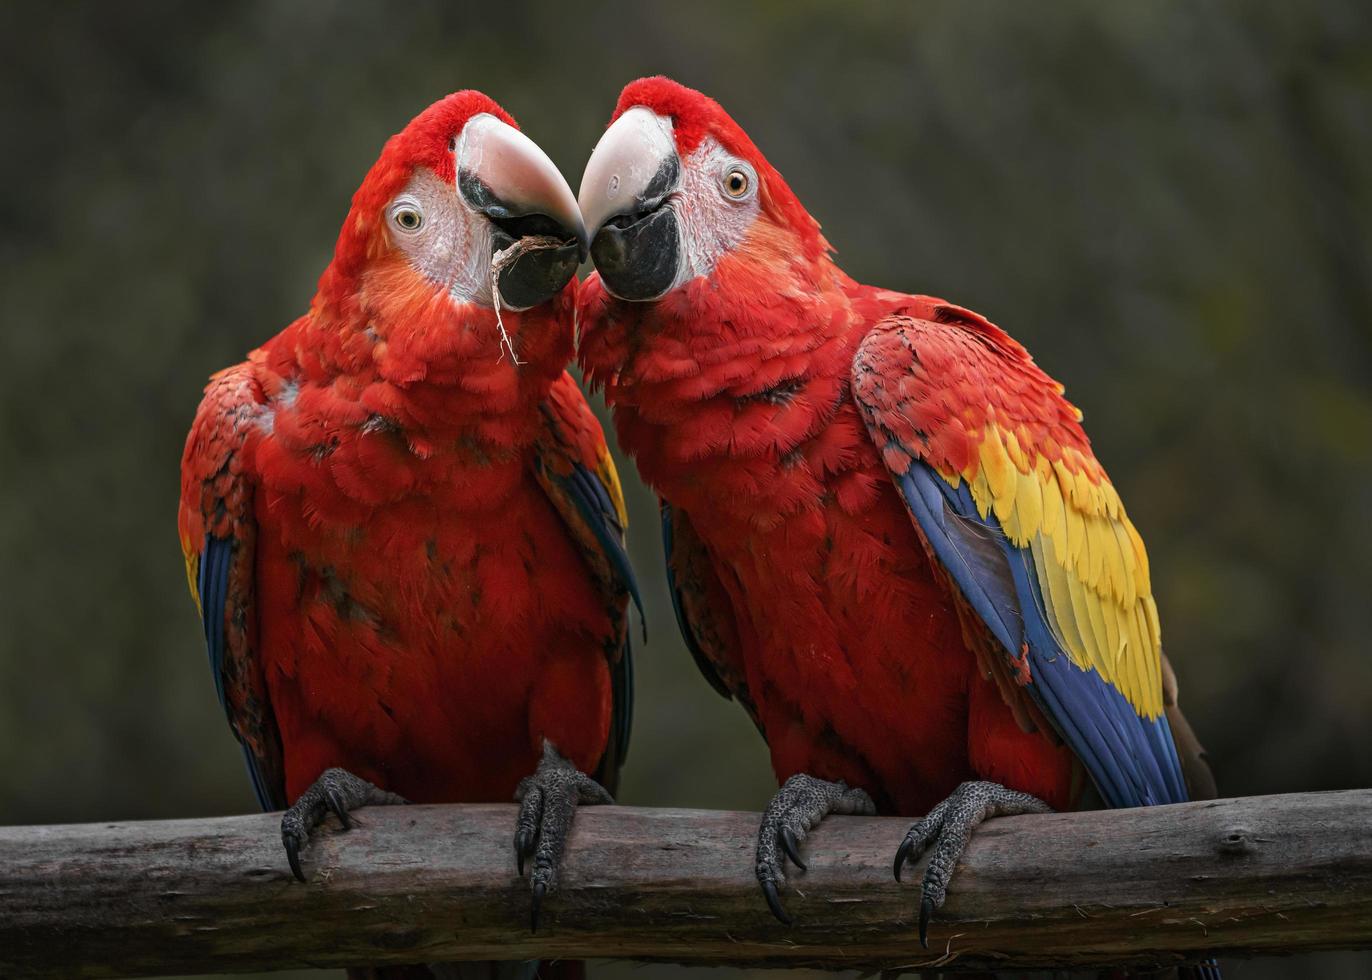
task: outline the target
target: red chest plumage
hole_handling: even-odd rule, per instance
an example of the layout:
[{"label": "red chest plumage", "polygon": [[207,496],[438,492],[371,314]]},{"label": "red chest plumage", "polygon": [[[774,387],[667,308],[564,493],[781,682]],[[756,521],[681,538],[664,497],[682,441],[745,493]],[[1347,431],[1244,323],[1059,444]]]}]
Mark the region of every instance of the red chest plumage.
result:
[{"label": "red chest plumage", "polygon": [[[332,377],[314,383],[280,376],[280,345],[253,360],[264,390],[273,394],[251,464],[260,476],[255,500],[261,655],[282,740],[288,796],[295,798],[326,766],[340,766],[417,802],[506,800],[536,764],[545,734],[582,770],[593,770],[605,746],[612,706],[604,644],[617,633],[576,544],[532,472],[531,455],[543,382],[526,378],[491,356],[491,377],[509,379],[503,386],[476,377],[476,393],[449,386],[431,393],[417,383],[401,387]],[[429,403],[465,420],[456,428],[431,415]],[[464,397],[484,405],[484,412],[461,411]]]},{"label": "red chest plumage", "polygon": [[[719,297],[728,287],[702,279],[644,310],[587,289],[581,359],[593,381],[604,384],[622,446],[635,457],[643,477],[687,516],[705,546],[733,613],[747,690],[780,780],[801,771],[867,788],[886,811],[922,814],[966,778],[997,778],[1064,806],[1069,794],[1071,758],[1040,735],[1023,733],[966,644],[951,590],[930,561],[847,391],[850,363],[859,335],[846,298],[825,303],[825,282],[806,294],[775,291],[721,310]],[[871,303],[909,303],[909,297],[881,293]],[[837,277],[828,287],[835,292],[849,285]]]}]

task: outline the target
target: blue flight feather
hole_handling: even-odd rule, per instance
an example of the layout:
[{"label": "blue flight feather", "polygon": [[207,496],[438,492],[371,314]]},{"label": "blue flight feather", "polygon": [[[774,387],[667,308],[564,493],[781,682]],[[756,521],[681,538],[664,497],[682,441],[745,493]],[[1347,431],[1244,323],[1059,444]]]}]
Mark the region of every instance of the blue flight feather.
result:
[{"label": "blue flight feather", "polygon": [[208,655],[217,697],[222,707],[228,708],[224,689],[222,672],[225,649],[225,614],[230,565],[233,549],[233,540],[207,535],[199,566],[198,586]]},{"label": "blue flight feather", "polygon": [[[231,565],[235,544],[233,538],[221,538],[207,534],[197,576],[197,588],[200,599],[209,662],[218,699],[227,714],[229,707],[224,688],[223,669],[227,646],[226,631],[226,612]],[[283,803],[265,782],[259,762],[246,744],[239,741],[255,796],[262,809],[268,811],[279,808]]]},{"label": "blue flight feather", "polygon": [[643,608],[639,590],[627,553],[622,542],[623,529],[608,492],[596,474],[577,462],[570,478],[555,477],[556,482],[567,490],[574,504],[591,529],[612,567],[629,592],[642,620]]},{"label": "blue flight feather", "polygon": [[672,563],[674,543],[674,514],[671,506],[663,501],[660,506],[660,521],[666,568],[666,573],[673,610],[678,627],[688,650],[702,675],[715,690],[726,699],[732,699],[732,693],[725,684],[698,643],[683,606]]},{"label": "blue flight feather", "polygon": [[903,496],[940,563],[952,578],[971,607],[1010,656],[1018,659],[1027,645],[1031,680],[1025,688],[1086,768],[1107,804],[1113,808],[1183,802],[1187,797],[1173,740],[1165,716],[1150,721],[1140,716],[1118,688],[1107,682],[1096,670],[1079,668],[1057,641],[1045,616],[1041,587],[1030,553],[1011,544],[993,513],[981,518],[965,482],[953,486],[920,460],[897,480]]},{"label": "blue flight feather", "polygon": [[[555,481],[565,490],[590,528],[616,574],[627,589],[638,612],[646,634],[646,626],[640,594],[630,561],[622,541],[623,529],[609,493],[597,475],[579,463],[575,463],[570,477],[554,477]],[[631,643],[626,630],[623,652],[612,671],[612,690],[615,712],[617,756],[621,764],[627,753],[630,738],[633,710],[633,668]]]}]

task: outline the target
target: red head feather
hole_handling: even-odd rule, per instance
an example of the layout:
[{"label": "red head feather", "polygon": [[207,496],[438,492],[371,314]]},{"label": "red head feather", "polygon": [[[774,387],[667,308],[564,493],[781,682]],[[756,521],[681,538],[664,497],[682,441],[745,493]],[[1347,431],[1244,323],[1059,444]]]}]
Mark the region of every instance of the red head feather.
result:
[{"label": "red head feather", "polygon": [[[447,183],[456,183],[456,141],[472,118],[486,113],[517,130],[519,125],[501,106],[481,92],[463,89],[433,103],[388,140],[355,193],[337,241],[333,259],[322,275],[308,316],[298,320],[285,343],[272,342],[285,372],[294,358],[313,366],[321,376],[337,373],[360,375],[374,370],[390,381],[448,378],[471,372],[470,361],[477,349],[496,365],[500,349],[494,314],[489,308],[462,308],[433,301],[443,290],[413,269],[393,245],[387,226],[386,207],[420,170],[426,169]],[[505,313],[508,332],[522,340],[521,357],[544,357],[560,370],[567,357],[560,347],[571,342],[558,329],[521,333],[520,324],[526,319],[556,323],[575,292],[574,278],[561,299],[533,314]],[[474,318],[482,324],[482,330],[464,331],[459,327]]]},{"label": "red head feather", "polygon": [[517,129],[516,121],[492,99],[476,90],[464,90],[449,95],[428,107],[389,140],[352,199],[352,205],[337,242],[332,272],[346,280],[356,276],[368,259],[375,256],[383,243],[377,232],[382,226],[382,209],[409,181],[419,168],[428,168],[444,181],[454,182],[454,141],[472,116],[487,113]]},{"label": "red head feather", "polygon": [[803,206],[777,170],[770,164],[743,130],[716,101],[701,93],[663,76],[651,76],[632,81],[621,92],[611,123],[631,107],[642,106],[662,116],[672,118],[677,152],[685,159],[707,135],[712,137],[730,152],[748,161],[758,173],[760,184],[759,194],[764,210],[776,221],[796,233],[807,256],[813,258],[830,250],[817,222]]}]

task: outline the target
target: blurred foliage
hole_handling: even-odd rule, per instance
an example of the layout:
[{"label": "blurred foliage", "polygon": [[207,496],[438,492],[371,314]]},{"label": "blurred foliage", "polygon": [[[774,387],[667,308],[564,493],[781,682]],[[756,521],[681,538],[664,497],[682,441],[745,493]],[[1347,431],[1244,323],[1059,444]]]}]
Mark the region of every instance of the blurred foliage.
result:
[{"label": "blurred foliage", "polygon": [[[203,382],[305,309],[355,187],[386,137],[440,94],[469,85],[494,95],[575,181],[623,82],[661,71],[720,98],[792,183],[858,279],[949,297],[983,312],[1021,338],[1085,411],[1089,432],[1150,546],[1169,653],[1180,672],[1185,702],[1229,795],[1372,785],[1372,657],[1367,654],[1372,551],[1372,20],[1361,0],[1117,4],[984,2],[573,5],[551,3],[359,5],[317,3],[6,5],[0,16],[6,149],[0,156],[0,475],[0,822],[42,822],[247,812],[252,797],[211,688],[175,538],[177,460]],[[741,712],[700,683],[676,635],[662,578],[653,501],[624,463],[634,520],[633,552],[647,593],[651,640],[640,656],[638,725],[621,798],[632,804],[760,807],[773,787],[764,749]],[[1246,965],[1241,975],[1367,975],[1369,959],[1351,956]]]}]

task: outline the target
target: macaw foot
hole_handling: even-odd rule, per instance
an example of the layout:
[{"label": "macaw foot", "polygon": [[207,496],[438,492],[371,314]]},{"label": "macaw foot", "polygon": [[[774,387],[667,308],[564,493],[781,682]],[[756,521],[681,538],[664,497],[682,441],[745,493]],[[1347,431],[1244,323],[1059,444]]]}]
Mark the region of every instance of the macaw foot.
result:
[{"label": "macaw foot", "polygon": [[843,781],[831,782],[801,773],[791,776],[769,802],[760,825],[756,855],[756,875],[770,909],[778,920],[787,925],[792,922],[778,898],[778,887],[785,884],[785,859],[789,858],[802,872],[808,868],[799,854],[799,845],[811,829],[831,813],[851,815],[875,815],[875,804],[865,791],[848,787]]},{"label": "macaw foot", "polygon": [[907,860],[917,858],[931,843],[934,849],[923,881],[919,923],[919,937],[922,945],[927,948],[927,930],[932,913],[943,905],[951,875],[969,840],[973,830],[990,817],[1053,812],[1051,807],[1036,797],[992,782],[968,781],[959,785],[952,794],[911,827],[897,851],[894,864],[894,877],[900,882],[903,866]]},{"label": "macaw foot", "polygon": [[330,768],[323,772],[319,777],[284,813],[281,824],[282,839],[293,875],[302,883],[306,881],[300,861],[300,849],[308,843],[310,832],[322,822],[327,812],[332,812],[338,819],[345,831],[351,828],[350,812],[363,806],[404,804],[408,801],[340,768]]},{"label": "macaw foot", "polygon": [[543,754],[534,774],[523,779],[518,786],[515,797],[521,804],[517,819],[514,846],[519,874],[523,876],[526,857],[534,857],[529,879],[532,896],[531,909],[531,931],[537,932],[542,902],[546,894],[556,889],[561,859],[577,805],[615,804],[609,792],[563,757],[548,740],[543,742]]}]

